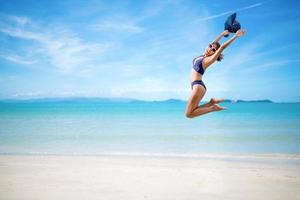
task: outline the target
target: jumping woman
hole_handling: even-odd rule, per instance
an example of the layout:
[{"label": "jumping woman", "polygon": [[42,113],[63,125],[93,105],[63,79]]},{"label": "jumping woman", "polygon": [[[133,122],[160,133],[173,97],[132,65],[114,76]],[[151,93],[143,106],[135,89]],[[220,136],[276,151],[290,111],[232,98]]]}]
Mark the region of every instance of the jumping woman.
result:
[{"label": "jumping woman", "polygon": [[204,96],[206,92],[206,87],[202,80],[202,76],[208,67],[210,67],[216,60],[221,61],[223,57],[222,53],[224,49],[232,43],[236,39],[241,36],[245,35],[245,30],[240,29],[236,32],[234,36],[224,43],[225,44],[220,45],[218,41],[224,36],[226,36],[230,33],[227,30],[223,31],[209,46],[205,51],[204,54],[197,57],[193,60],[193,68],[191,74],[191,81],[192,93],[187,104],[186,111],[186,117],[192,118],[208,113],[215,111],[221,111],[227,108],[217,105],[225,99],[219,99],[211,98],[210,102],[206,103],[207,104],[199,105],[201,100]]}]

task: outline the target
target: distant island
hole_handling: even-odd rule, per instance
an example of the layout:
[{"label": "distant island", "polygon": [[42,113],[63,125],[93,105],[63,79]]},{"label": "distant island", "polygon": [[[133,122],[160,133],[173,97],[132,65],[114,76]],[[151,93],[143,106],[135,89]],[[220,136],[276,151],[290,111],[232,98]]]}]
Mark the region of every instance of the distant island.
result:
[{"label": "distant island", "polygon": [[[185,103],[187,102],[179,99],[155,100],[141,100],[130,98],[111,98],[91,97],[52,97],[50,98],[41,98],[21,99],[0,99],[0,102],[4,103],[23,102],[29,103],[32,102],[62,102],[92,102],[97,103],[95,102],[102,103],[108,103],[112,102],[119,103],[133,103],[131,102],[139,103],[137,102],[144,103]],[[226,99],[225,98],[224,103],[276,103],[268,99],[260,100],[242,100],[240,99],[236,100]]]}]

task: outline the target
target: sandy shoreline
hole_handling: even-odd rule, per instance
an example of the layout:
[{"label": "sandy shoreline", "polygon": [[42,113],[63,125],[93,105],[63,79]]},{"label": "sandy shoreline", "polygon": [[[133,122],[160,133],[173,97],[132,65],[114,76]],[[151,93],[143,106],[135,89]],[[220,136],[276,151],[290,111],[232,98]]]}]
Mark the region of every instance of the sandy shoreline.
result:
[{"label": "sandy shoreline", "polygon": [[300,165],[296,163],[284,163],[281,158],[273,158],[263,163],[261,158],[251,158],[250,162],[245,162],[241,160],[235,160],[200,158],[159,157],[141,156],[35,156],[0,155],[0,199],[79,199],[130,200],[150,199],[161,200],[228,199],[300,199]]}]

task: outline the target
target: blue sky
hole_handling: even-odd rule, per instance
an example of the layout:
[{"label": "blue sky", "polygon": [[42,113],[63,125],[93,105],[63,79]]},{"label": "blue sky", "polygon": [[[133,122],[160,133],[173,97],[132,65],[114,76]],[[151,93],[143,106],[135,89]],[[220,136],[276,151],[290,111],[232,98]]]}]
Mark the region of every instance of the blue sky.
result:
[{"label": "blue sky", "polygon": [[[270,99],[277,102],[300,101],[300,67],[299,47],[300,19],[300,1],[279,0],[255,1],[221,1],[217,0],[201,1],[182,1],[178,0],[150,1],[60,1],[52,0],[46,1],[24,0],[26,1],[0,0],[0,98],[78,97],[125,97],[149,100],[158,100],[172,98],[187,100],[190,93],[190,75],[193,58],[201,54],[212,40],[223,31],[225,19],[233,12],[237,12],[237,19],[247,31],[246,35],[238,39],[223,52],[225,56],[222,62],[216,63],[207,70],[203,78],[208,90],[203,100],[208,100],[212,97],[235,99]],[[224,42],[229,38],[223,38],[220,42]]]}]

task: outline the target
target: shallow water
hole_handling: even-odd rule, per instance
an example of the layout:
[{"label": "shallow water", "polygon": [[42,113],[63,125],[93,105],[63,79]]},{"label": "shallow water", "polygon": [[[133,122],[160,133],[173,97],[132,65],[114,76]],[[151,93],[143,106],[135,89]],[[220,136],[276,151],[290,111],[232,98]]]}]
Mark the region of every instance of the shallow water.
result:
[{"label": "shallow water", "polygon": [[134,152],[145,153],[178,153],[183,154],[206,153],[279,153],[300,154],[300,103],[222,103],[221,105],[227,107],[227,111],[214,112],[195,119],[188,119],[184,117],[185,102],[93,102],[89,101],[73,102],[68,102],[20,102],[0,103],[0,153],[45,153],[64,154],[68,153],[91,154],[115,152],[130,153]]}]

